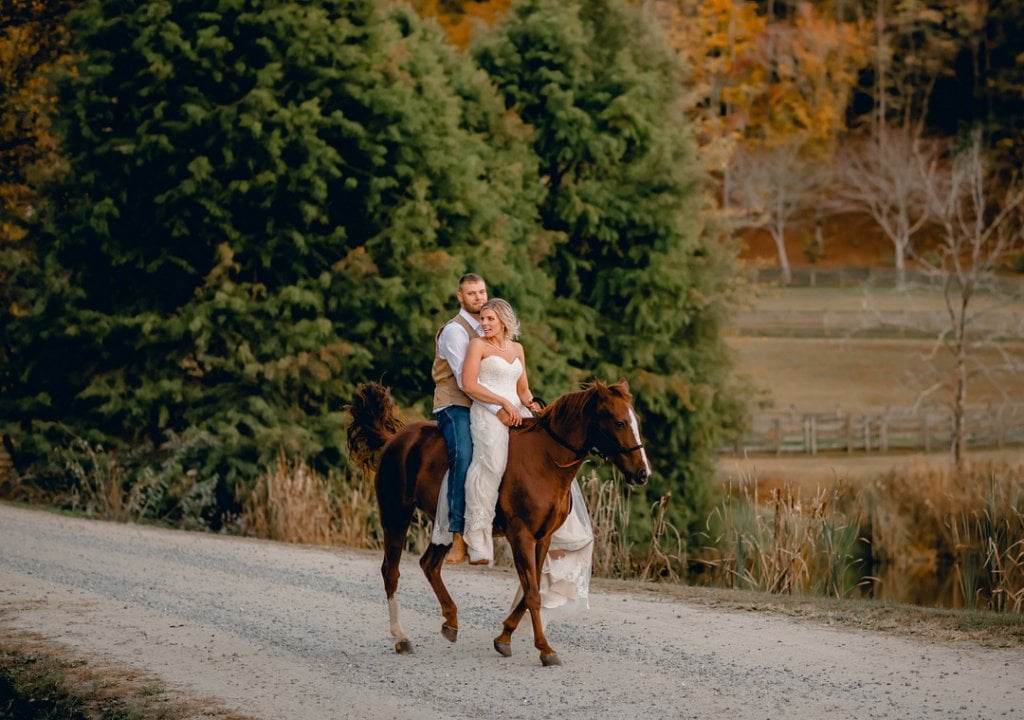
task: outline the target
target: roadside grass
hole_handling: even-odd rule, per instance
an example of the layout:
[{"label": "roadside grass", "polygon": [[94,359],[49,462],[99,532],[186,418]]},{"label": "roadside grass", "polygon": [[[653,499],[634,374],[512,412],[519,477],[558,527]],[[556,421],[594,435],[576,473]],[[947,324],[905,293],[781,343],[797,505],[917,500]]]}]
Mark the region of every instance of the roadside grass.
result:
[{"label": "roadside grass", "polygon": [[5,627],[0,640],[0,720],[191,720],[200,716],[211,720],[249,720],[247,716],[227,711],[210,701],[190,698],[170,691],[157,679],[135,670],[100,661],[95,658],[83,658],[57,643],[34,634]]},{"label": "roadside grass", "polygon": [[699,537],[702,549],[691,559],[706,569],[694,579],[699,583],[783,593],[808,593],[845,597],[863,594],[879,598],[920,599],[922,603],[950,604],[967,609],[983,608],[1020,615],[1024,612],[1024,464],[974,460],[966,471],[956,472],[946,464],[923,464],[854,479],[835,474],[832,479],[815,484],[789,481],[784,477],[763,478],[752,470],[722,478],[723,497]]}]

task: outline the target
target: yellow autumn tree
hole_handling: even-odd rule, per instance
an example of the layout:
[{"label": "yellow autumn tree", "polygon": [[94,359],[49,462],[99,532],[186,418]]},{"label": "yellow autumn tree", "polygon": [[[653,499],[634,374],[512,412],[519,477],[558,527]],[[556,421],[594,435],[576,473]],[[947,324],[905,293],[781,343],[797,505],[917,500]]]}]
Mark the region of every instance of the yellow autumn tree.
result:
[{"label": "yellow autumn tree", "polygon": [[866,24],[844,22],[806,2],[800,3],[790,18],[774,20],[759,12],[758,3],[746,0],[662,0],[655,5],[670,41],[691,68],[690,82],[694,95],[692,111],[712,168],[728,159],[737,141],[769,147],[796,141],[814,148],[824,148],[845,126],[846,108],[860,68],[865,64]]},{"label": "yellow autumn tree", "polygon": [[744,135],[752,108],[760,91],[767,81],[763,68],[751,62],[767,26],[766,19],[758,15],[756,3],[736,0],[662,0],[653,5],[668,39],[689,68],[688,84],[691,94],[689,110],[708,170],[721,170],[728,163],[736,144]]},{"label": "yellow autumn tree", "polygon": [[412,0],[412,5],[420,16],[435,19],[446,32],[449,42],[464,49],[468,47],[472,40],[474,29],[481,23],[487,26],[492,26],[508,13],[512,0]]},{"label": "yellow autumn tree", "polygon": [[51,73],[65,60],[64,49],[66,37],[61,21],[75,0],[5,0],[0,6],[0,242],[10,242],[22,237],[21,221],[33,213],[38,200],[36,188],[55,172],[60,162],[57,145],[50,127],[50,115],[55,102],[49,79]]}]

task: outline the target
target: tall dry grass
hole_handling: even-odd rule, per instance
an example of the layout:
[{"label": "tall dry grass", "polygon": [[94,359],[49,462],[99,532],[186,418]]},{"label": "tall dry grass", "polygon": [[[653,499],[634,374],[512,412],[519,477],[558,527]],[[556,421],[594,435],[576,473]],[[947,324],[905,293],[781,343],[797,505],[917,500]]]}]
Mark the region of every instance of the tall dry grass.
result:
[{"label": "tall dry grass", "polygon": [[672,494],[665,494],[651,509],[652,526],[649,543],[639,548],[630,539],[630,508],[629,495],[623,492],[619,478],[604,479],[595,472],[590,472],[578,478],[591,517],[594,535],[593,574],[600,577],[646,580],[653,579],[678,580],[680,571],[687,563],[686,542],[680,532],[666,520]]},{"label": "tall dry grass", "polygon": [[[836,479],[828,486],[805,492],[782,484],[767,489],[753,477],[743,477],[725,487],[721,501],[707,519],[703,530],[690,542],[665,519],[672,499],[668,494],[652,506],[650,542],[632,543],[630,502],[620,483],[592,472],[579,477],[595,531],[594,575],[631,579],[691,580],[704,584],[755,589],[775,593],[804,593],[843,597],[859,592],[877,591],[882,583],[913,582],[919,575],[947,575],[957,588],[955,604],[1021,613],[1024,609],[1024,467],[978,466],[964,474],[924,466],[901,475],[889,474],[855,487]],[[275,468],[261,476],[243,504],[240,526],[248,534],[290,542],[381,548],[381,541],[376,502],[370,478],[357,473],[323,478],[303,463],[289,463],[282,457]],[[417,554],[430,542],[430,520],[417,513],[406,546]],[[497,563],[511,565],[507,546],[496,546]],[[680,577],[695,566],[701,570],[691,577]]]},{"label": "tall dry grass", "polygon": [[969,608],[982,607],[995,610],[1024,611],[1024,467],[1000,463],[974,464],[963,472],[925,467],[914,469],[905,476],[887,475],[866,486],[861,500],[868,522],[864,530],[870,545],[870,561],[890,567],[889,578],[894,576],[893,569],[910,578],[923,572],[950,573],[953,579],[954,603]]},{"label": "tall dry grass", "polygon": [[[378,510],[371,478],[357,471],[338,477],[323,477],[303,462],[290,462],[282,456],[274,468],[258,477],[254,487],[241,501],[242,509],[236,529],[244,534],[278,541],[309,544],[326,544],[378,549],[382,547]],[[595,472],[580,477],[581,487],[591,514],[595,535],[594,574],[599,576],[642,579],[657,578],[678,579],[678,569],[685,566],[685,543],[679,532],[664,520],[670,497],[665,497],[653,507],[654,529],[651,543],[640,549],[629,541],[630,521],[629,504],[619,482],[600,478]],[[431,520],[417,511],[409,531],[406,548],[412,553],[421,554],[430,542]],[[505,542],[496,545],[495,564],[511,566],[511,555]]]},{"label": "tall dry grass", "polygon": [[138,458],[146,456],[147,448],[140,448],[134,451],[111,451],[75,437],[55,454],[66,478],[66,487],[41,496],[43,500],[94,517],[121,522],[160,521],[185,529],[205,529],[208,509],[215,505],[215,478],[199,479],[196,469],[189,469],[183,459],[196,447],[206,442],[206,437],[200,434],[187,439],[171,436],[167,444],[170,451],[161,461],[147,465]]},{"label": "tall dry grass", "polygon": [[723,500],[708,518],[694,563],[703,568],[699,582],[780,593],[806,593],[845,596],[862,589],[868,594],[893,596],[898,585],[906,599],[926,603],[940,600],[934,594],[952,586],[952,596],[943,602],[954,605],[1020,613],[1024,607],[1024,467],[995,464],[978,465],[964,472],[921,465],[903,473],[888,473],[854,488],[838,480],[812,491],[777,483],[767,488],[750,476],[726,485]]},{"label": "tall dry grass", "polygon": [[303,462],[290,462],[282,455],[274,468],[258,477],[253,489],[242,501],[242,512],[238,522],[240,531],[249,535],[291,543],[344,545],[353,547],[376,548],[381,546],[379,517],[372,481],[362,473],[354,472],[323,477]]},{"label": "tall dry grass", "polygon": [[846,490],[842,485],[819,489],[809,498],[787,488],[771,488],[764,497],[755,478],[745,477],[726,486],[723,499],[707,518],[704,531],[698,535],[700,549],[694,558],[695,564],[701,568],[700,581],[707,584],[754,589],[774,593],[810,593],[846,597],[861,580],[856,571],[860,561],[858,557],[858,517],[843,506]]}]

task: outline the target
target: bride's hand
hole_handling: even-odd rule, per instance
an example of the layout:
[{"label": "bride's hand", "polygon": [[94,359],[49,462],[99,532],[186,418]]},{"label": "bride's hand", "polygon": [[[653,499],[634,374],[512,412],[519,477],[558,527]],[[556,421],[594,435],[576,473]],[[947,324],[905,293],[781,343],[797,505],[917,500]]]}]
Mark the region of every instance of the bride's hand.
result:
[{"label": "bride's hand", "polygon": [[522,421],[522,417],[518,408],[512,402],[507,402],[502,406],[508,416],[509,420],[507,424],[510,427],[516,427],[520,425]]}]

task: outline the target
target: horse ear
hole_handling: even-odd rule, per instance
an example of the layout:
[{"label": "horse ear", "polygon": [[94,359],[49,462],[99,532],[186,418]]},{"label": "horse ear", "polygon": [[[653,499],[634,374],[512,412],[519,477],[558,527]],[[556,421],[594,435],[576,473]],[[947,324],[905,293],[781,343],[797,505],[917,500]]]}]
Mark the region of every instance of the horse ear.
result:
[{"label": "horse ear", "polygon": [[623,390],[629,393],[630,387],[629,389],[629,384],[626,378],[621,378],[616,385],[621,385]]}]

